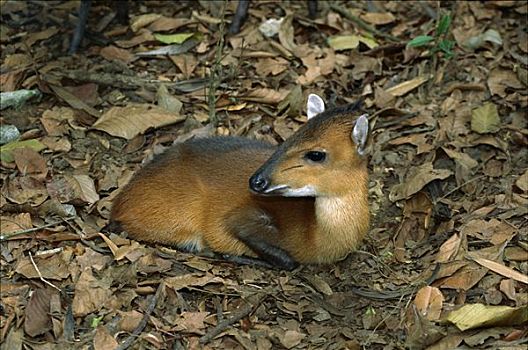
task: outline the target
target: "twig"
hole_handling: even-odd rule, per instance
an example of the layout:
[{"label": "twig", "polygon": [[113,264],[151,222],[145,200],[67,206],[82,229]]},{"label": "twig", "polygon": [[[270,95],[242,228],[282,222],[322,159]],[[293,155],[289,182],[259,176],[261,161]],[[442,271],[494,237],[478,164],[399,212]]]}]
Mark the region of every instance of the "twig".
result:
[{"label": "twig", "polygon": [[203,336],[199,339],[201,344],[206,344],[230,326],[235,323],[239,321],[250,314],[255,309],[259,306],[264,297],[260,296],[254,304],[247,304],[239,310],[233,314],[233,316],[227,319],[225,319],[220,322],[213,328]]},{"label": "twig", "polygon": [[331,3],[330,8],[356,24],[361,28],[366,31],[375,35],[389,40],[395,42],[399,42],[399,39],[389,34],[384,33],[374,28],[363,21],[359,18],[353,15],[348,11],[340,6]]},{"label": "twig", "polygon": [[134,330],[131,335],[127,337],[128,338],[115,349],[117,350],[126,350],[136,341],[138,336],[143,330],[146,326],[149,318],[156,306],[161,293],[165,286],[164,282],[161,282],[159,285],[155,295],[153,295],[148,305],[144,315],[142,319],[138,325]]},{"label": "twig", "polygon": [[216,90],[219,85],[220,76],[219,72],[221,67],[222,54],[224,47],[225,25],[225,16],[226,2],[224,2],[221,16],[222,20],[220,24],[218,32],[219,38],[216,47],[215,60],[211,68],[210,75],[208,95],[208,99],[209,117],[210,122],[214,127],[218,127],[218,118],[216,114]]},{"label": "twig", "polygon": [[483,178],[487,176],[488,175],[481,175],[467,181],[456,187],[438,199],[436,202],[438,202],[441,200],[446,198],[450,195],[466,185]]},{"label": "twig", "polygon": [[70,217],[60,220],[62,221],[58,221],[43,225],[38,227],[22,230],[12,232],[4,234],[5,235],[0,235],[0,242],[12,238],[12,237],[20,235],[37,231],[63,223],[64,221],[68,221],[73,219],[76,217]]},{"label": "twig", "polygon": [[38,267],[34,261],[32,254],[29,251],[29,257],[32,264],[39,276],[39,279],[46,284],[52,287],[60,292],[62,292],[61,289],[56,286],[50,282],[45,279],[42,275]]}]

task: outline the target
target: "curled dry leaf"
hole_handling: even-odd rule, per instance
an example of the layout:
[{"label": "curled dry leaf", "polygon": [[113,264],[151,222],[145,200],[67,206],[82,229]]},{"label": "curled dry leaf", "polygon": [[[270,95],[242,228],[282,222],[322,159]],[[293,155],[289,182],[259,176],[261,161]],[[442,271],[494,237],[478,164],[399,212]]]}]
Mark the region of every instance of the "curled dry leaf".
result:
[{"label": "curled dry leaf", "polygon": [[434,169],[432,163],[426,163],[410,170],[402,184],[394,185],[389,195],[389,199],[394,202],[403,199],[407,198],[423,189],[428,183],[438,179],[442,180],[447,178],[453,174],[452,170],[444,169]]},{"label": "curled dry leaf", "polygon": [[444,263],[450,261],[454,257],[455,257],[460,248],[461,244],[461,240],[460,235],[456,233],[447,240],[447,241],[442,244],[437,255],[436,260],[437,263]]},{"label": "curled dry leaf", "polygon": [[140,29],[147,26],[162,17],[162,15],[153,13],[148,13],[150,14],[146,14],[138,16],[132,19],[131,24],[130,22],[130,27],[133,32],[137,32]]},{"label": "curled dry leaf", "polygon": [[462,331],[481,327],[504,326],[518,326],[528,321],[528,306],[523,306],[515,308],[507,306],[492,306],[480,304],[466,304],[459,309],[449,313],[447,320],[455,325],[459,329]]},{"label": "curled dry leaf", "polygon": [[512,269],[504,265],[488,259],[482,258],[474,258],[473,260],[479,264],[501,275],[515,280],[528,285],[528,276]]},{"label": "curled dry leaf", "polygon": [[321,276],[317,275],[314,275],[310,278],[309,279],[310,281],[317,290],[325,295],[331,295],[334,293],[333,292],[330,286]]},{"label": "curled dry leaf", "polygon": [[408,81],[403,82],[385,90],[385,92],[386,92],[394,96],[402,96],[413,90],[429,80],[429,76],[420,76]]},{"label": "curled dry leaf", "polygon": [[515,185],[520,188],[523,192],[528,192],[528,170],[527,170],[516,180]]},{"label": "curled dry leaf", "polygon": [[450,158],[456,161],[460,164],[464,166],[469,169],[472,169],[478,166],[478,162],[465,153],[456,151],[445,147],[442,147],[442,148]]},{"label": "curled dry leaf", "polygon": [[107,132],[111,135],[121,137],[129,140],[151,128],[156,128],[168,125],[185,120],[185,117],[177,113],[173,113],[157,106],[146,104],[138,104],[134,105],[129,105],[125,107],[114,107],[110,109],[105,113],[93,124],[93,128],[99,130]]},{"label": "curled dry leaf", "polygon": [[47,188],[50,195],[61,203],[74,202],[78,202],[92,204],[99,200],[99,196],[95,188],[94,180],[89,175],[66,175],[62,177],[57,177],[52,181],[47,184]]}]

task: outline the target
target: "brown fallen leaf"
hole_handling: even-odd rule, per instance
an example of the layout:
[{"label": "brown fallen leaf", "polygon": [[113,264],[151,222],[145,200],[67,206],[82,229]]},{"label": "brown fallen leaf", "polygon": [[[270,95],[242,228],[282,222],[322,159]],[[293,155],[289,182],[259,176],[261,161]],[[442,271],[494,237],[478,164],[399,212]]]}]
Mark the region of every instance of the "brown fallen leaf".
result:
[{"label": "brown fallen leaf", "polygon": [[29,174],[37,174],[38,177],[43,178],[45,177],[48,171],[46,161],[38,152],[30,148],[17,148],[12,151],[14,158],[15,163],[20,172],[24,175]]},{"label": "brown fallen leaf", "polygon": [[[38,268],[42,277],[51,280],[62,280],[66,278],[70,275],[69,267],[70,263],[69,259],[71,254],[64,251],[59,254],[55,254],[46,258],[34,257],[34,261]],[[29,257],[25,257],[18,260],[15,271],[27,278],[38,278],[40,277]]]},{"label": "brown fallen leaf", "polygon": [[32,293],[25,309],[24,330],[29,336],[33,337],[47,332],[52,329],[52,323],[50,315],[50,301],[53,294],[58,294],[58,291],[50,288],[39,288]]},{"label": "brown fallen leaf", "polygon": [[139,324],[143,318],[144,316],[143,314],[136,310],[132,310],[130,311],[125,312],[121,311],[118,311],[121,317],[119,321],[118,326],[121,331],[130,332],[132,332]]},{"label": "brown fallen leaf", "polygon": [[441,288],[457,289],[467,291],[477,284],[487,273],[488,269],[480,266],[473,262],[465,264],[462,268],[459,269],[451,276],[442,281]]},{"label": "brown fallen leaf", "polygon": [[204,320],[209,314],[209,312],[184,312],[180,315],[180,319],[176,321],[176,327],[171,329],[171,331],[176,331],[181,332],[181,331],[193,333],[198,333],[205,328]]},{"label": "brown fallen leaf", "polygon": [[2,188],[2,195],[14,203],[21,204],[27,203],[33,206],[37,206],[43,203],[48,197],[48,193],[43,182],[36,179],[30,176],[19,176],[13,179],[6,179]]},{"label": "brown fallen leaf", "polygon": [[93,344],[94,350],[112,350],[116,349],[119,345],[117,341],[108,331],[106,326],[100,325],[97,329],[94,338]]},{"label": "brown fallen leaf", "polygon": [[501,275],[515,280],[528,285],[528,276],[521,273],[510,268],[506,266],[491,260],[483,258],[476,257],[472,259],[479,264]]},{"label": "brown fallen leaf", "polygon": [[515,185],[520,188],[523,192],[528,192],[528,170],[527,170],[516,180]]},{"label": "brown fallen leaf", "polygon": [[476,328],[498,326],[517,326],[528,321],[528,306],[523,306],[515,308],[507,306],[492,306],[480,304],[467,304],[458,309],[450,312],[446,318],[446,320],[454,324],[459,329],[463,331]]},{"label": "brown fallen leaf", "polygon": [[131,24],[130,22],[130,27],[133,32],[137,32],[140,29],[149,25],[162,17],[160,14],[153,13],[149,13],[147,14],[139,15],[132,19]]},{"label": "brown fallen leaf", "polygon": [[82,110],[92,116],[97,118],[100,117],[100,112],[96,109],[90,106],[78,97],[71,93],[67,88],[49,83],[49,87],[51,88],[58,98],[62,99],[65,102],[69,104],[72,108]]},{"label": "brown fallen leaf", "polygon": [[434,321],[439,319],[442,309],[444,298],[441,292],[438,288],[429,286],[425,286],[418,291],[415,297],[414,303],[423,316],[424,316],[429,320]]},{"label": "brown fallen leaf", "polygon": [[429,77],[424,76],[420,76],[411,80],[403,82],[385,90],[385,92],[397,97],[402,96],[413,90],[429,80]]},{"label": "brown fallen leaf", "polygon": [[469,169],[473,169],[480,164],[470,156],[467,154],[463,152],[459,152],[445,147],[442,147],[442,148],[450,158],[454,160],[458,163],[464,166]]},{"label": "brown fallen leaf", "polygon": [[185,120],[185,116],[176,113],[172,113],[162,108],[153,105],[145,104],[131,104],[125,107],[115,107],[111,108],[100,117],[92,126],[95,129],[107,132],[111,135],[124,138],[129,140],[151,128],[157,128],[179,122]]},{"label": "brown fallen leaf", "polygon": [[277,90],[266,88],[259,89],[253,89],[249,94],[239,97],[244,100],[262,103],[269,104],[276,104],[280,102],[287,96],[290,91],[285,89],[281,89]]},{"label": "brown fallen leaf", "polygon": [[321,276],[316,274],[311,277],[308,278],[309,280],[317,290],[325,295],[330,295],[334,294],[330,286]]},{"label": "brown fallen leaf", "polygon": [[46,30],[34,33],[27,34],[24,38],[25,38],[24,42],[30,47],[37,42],[43,40],[47,39],[53,36],[59,32],[59,29],[53,26],[51,26],[46,29]]},{"label": "brown fallen leaf", "polygon": [[452,170],[445,169],[434,169],[432,163],[426,163],[411,169],[408,173],[403,183],[393,186],[388,198],[393,202],[407,198],[423,189],[427,184],[435,180],[441,180],[445,179],[453,174]]},{"label": "brown fallen leaf", "polygon": [[516,302],[517,301],[515,287],[515,283],[513,279],[505,279],[501,280],[499,289],[502,292],[511,300]]},{"label": "brown fallen leaf", "polygon": [[138,57],[133,54],[127,50],[111,45],[110,46],[104,47],[99,53],[103,58],[109,61],[113,61],[127,63],[133,62]]},{"label": "brown fallen leaf", "polygon": [[97,311],[103,307],[106,301],[108,301],[113,292],[110,288],[110,281],[101,280],[93,276],[92,269],[88,266],[81,274],[75,286],[75,293],[72,304],[73,314],[78,317],[87,315],[88,314]]},{"label": "brown fallen leaf", "polygon": [[99,196],[95,188],[94,180],[87,175],[65,175],[55,177],[54,179],[46,184],[50,196],[62,203],[76,202],[92,204],[99,200]]},{"label": "brown fallen leaf", "polygon": [[445,241],[439,249],[436,259],[436,263],[444,263],[449,261],[456,256],[461,246],[461,238],[459,234],[455,233],[454,235],[450,237],[447,241]]},{"label": "brown fallen leaf", "polygon": [[307,335],[294,330],[287,330],[281,338],[280,336],[280,341],[282,345],[288,349],[292,348],[299,344],[306,336]]},{"label": "brown fallen leaf", "polygon": [[370,12],[361,16],[362,19],[367,22],[376,25],[383,25],[388,24],[394,22],[396,18],[395,17],[392,13],[388,12]]},{"label": "brown fallen leaf", "polygon": [[520,89],[524,88],[523,84],[519,81],[516,74],[512,70],[508,70],[499,68],[494,68],[489,74],[487,82],[490,92],[493,96],[496,94],[503,98],[507,95],[506,89],[509,88]]},{"label": "brown fallen leaf", "polygon": [[207,284],[214,283],[225,283],[225,279],[209,274],[204,275],[206,276],[199,276],[195,274],[186,274],[184,275],[166,278],[165,281],[166,285],[171,288],[175,291],[188,287],[192,287],[203,286]]}]

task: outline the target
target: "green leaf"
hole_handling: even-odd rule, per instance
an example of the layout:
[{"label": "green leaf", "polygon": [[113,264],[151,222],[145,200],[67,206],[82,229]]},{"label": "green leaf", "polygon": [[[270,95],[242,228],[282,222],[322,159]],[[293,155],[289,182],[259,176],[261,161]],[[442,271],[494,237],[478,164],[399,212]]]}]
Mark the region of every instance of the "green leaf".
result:
[{"label": "green leaf", "polygon": [[434,40],[434,37],[426,35],[421,35],[423,36],[418,36],[411,40],[407,45],[407,46],[412,47],[418,47],[423,46],[429,43]]},{"label": "green leaf", "polygon": [[451,23],[451,16],[449,15],[444,15],[441,19],[438,25],[436,32],[436,36],[439,37],[439,36],[447,34],[448,31]]},{"label": "green leaf", "polygon": [[194,33],[185,33],[167,34],[169,35],[161,34],[157,34],[158,33],[154,34],[154,36],[157,40],[163,43],[168,44],[181,44],[194,35]]},{"label": "green leaf", "polygon": [[438,43],[438,48],[445,54],[446,58],[449,58],[453,56],[452,48],[453,50],[455,43],[456,42],[449,40],[444,40],[446,39],[442,40]]},{"label": "green leaf", "polygon": [[98,317],[94,317],[91,322],[91,327],[95,329],[96,328],[97,328],[99,324],[104,317],[105,316],[102,316]]},{"label": "green leaf", "polygon": [[0,157],[1,161],[6,163],[13,162],[14,158],[12,152],[14,149],[21,148],[30,148],[38,152],[47,147],[36,139],[29,139],[31,140],[17,141],[11,142],[7,144],[0,147]]},{"label": "green leaf", "polygon": [[471,125],[471,129],[476,132],[481,134],[488,133],[494,133],[498,131],[500,127],[500,120],[497,109],[496,105],[490,102],[489,102],[478,108],[472,111]]}]

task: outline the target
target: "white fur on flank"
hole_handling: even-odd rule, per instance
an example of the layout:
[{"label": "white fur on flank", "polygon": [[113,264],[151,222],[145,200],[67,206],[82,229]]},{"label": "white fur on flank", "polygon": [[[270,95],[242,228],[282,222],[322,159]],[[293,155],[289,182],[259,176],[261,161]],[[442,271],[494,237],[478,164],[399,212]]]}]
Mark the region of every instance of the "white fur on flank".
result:
[{"label": "white fur on flank", "polygon": [[202,251],[203,247],[203,243],[201,238],[195,237],[197,238],[194,238],[178,244],[178,247],[183,250],[189,252],[193,253],[194,252],[198,252]]},{"label": "white fur on flank", "polygon": [[314,187],[310,185],[308,185],[300,188],[296,188],[296,189],[289,188],[284,191],[283,191],[282,195],[286,197],[312,197],[316,195],[316,191]]}]

